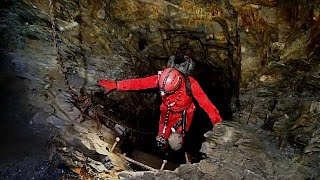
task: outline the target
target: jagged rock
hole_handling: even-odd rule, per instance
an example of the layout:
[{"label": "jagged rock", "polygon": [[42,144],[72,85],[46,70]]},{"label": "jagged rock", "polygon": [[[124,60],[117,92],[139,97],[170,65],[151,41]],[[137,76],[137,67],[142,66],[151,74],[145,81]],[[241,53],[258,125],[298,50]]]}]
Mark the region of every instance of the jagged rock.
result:
[{"label": "jagged rock", "polygon": [[[52,104],[55,111],[48,107],[47,111],[51,116],[47,120],[62,131],[61,136],[67,143],[80,149],[88,156],[95,153],[107,155],[108,149],[114,140],[114,135],[111,130],[103,126],[98,131],[95,121],[84,118],[80,109],[73,105],[74,100],[64,93],[56,93],[60,89],[73,89],[79,96],[88,93],[94,98],[96,92],[103,91],[86,89],[96,83],[96,79],[105,78],[115,80],[149,75],[164,67],[168,56],[180,52],[185,53],[184,48],[192,48],[195,62],[202,67],[199,71],[208,72],[207,68],[215,72],[206,76],[203,81],[210,84],[208,90],[215,89],[213,99],[226,104],[222,110],[227,109],[232,98],[237,99],[239,85],[243,89],[241,96],[248,98],[242,106],[239,119],[235,118],[252,128],[262,127],[266,130],[271,130],[279,140],[280,147],[285,148],[282,142],[288,141],[304,152],[299,160],[305,165],[319,169],[319,157],[318,152],[319,140],[319,66],[318,62],[319,46],[319,7],[315,1],[294,1],[289,4],[267,0],[206,2],[208,1],[151,1],[147,0],[131,1],[114,1],[106,3],[99,0],[93,2],[85,1],[55,1],[54,9],[58,44],[62,61],[57,64],[56,50],[52,45],[52,33],[48,8],[48,2],[37,0],[6,1],[3,6],[14,5],[9,9],[1,10],[1,14],[6,16],[0,20],[1,48],[5,48],[12,57],[13,67],[19,76],[29,82],[38,84],[43,89],[49,82],[52,86],[46,90],[53,93]],[[265,132],[258,129],[253,130],[244,125],[232,125],[221,131],[206,134],[207,140],[201,149],[210,157],[198,164],[181,166],[179,177],[189,176],[195,179],[235,179],[239,178],[250,179],[293,179],[313,178],[313,174],[303,170],[304,166],[297,165],[290,157],[282,156],[283,151],[278,151],[271,142],[273,136],[264,139]],[[153,113],[156,106],[157,96],[152,94],[126,93],[114,93],[98,96],[105,103],[103,109],[107,115],[113,113],[126,123],[135,118],[139,122],[149,122],[153,119],[146,111]],[[155,177],[176,179],[177,173],[163,172],[158,174],[145,172],[139,175],[149,179]],[[112,157],[109,153],[111,159],[125,167],[117,157]],[[83,166],[83,163],[70,162],[69,164]],[[248,89],[254,91],[251,95],[246,94]],[[102,169],[98,163],[98,172]],[[208,172],[214,170],[213,175]]]},{"label": "jagged rock", "polygon": [[97,13],[97,17],[101,19],[105,19],[106,17],[106,13],[104,7],[103,7],[100,9],[99,10]]},{"label": "jagged rock", "polygon": [[[109,164],[111,163],[111,165],[106,164],[106,166],[102,163],[84,155],[84,154],[74,150],[66,148],[63,148],[58,150],[60,157],[69,165],[71,169],[77,173],[82,176],[84,176],[84,174],[88,174],[89,176],[97,178],[101,177],[105,174],[110,173],[110,172],[114,167],[110,161]],[[77,172],[77,168],[84,169],[82,172]]]},{"label": "jagged rock", "polygon": [[75,122],[79,122],[82,121],[81,111],[76,107],[72,104],[73,99],[72,98],[70,94],[64,93],[58,93],[55,97],[55,103],[58,107],[57,112],[57,116],[58,116],[64,120],[67,121]]},{"label": "jagged rock", "polygon": [[108,170],[101,162],[90,160],[93,162],[89,162],[88,165],[89,165],[96,170],[96,172],[100,173],[105,172],[109,171]]},{"label": "jagged rock", "polygon": [[57,128],[61,129],[65,127],[71,126],[72,124],[72,123],[65,120],[63,120],[53,115],[47,118],[47,122],[48,122]]},{"label": "jagged rock", "polygon": [[[289,161],[289,159],[285,160],[286,158],[273,155],[274,151],[279,151],[272,148],[271,144],[265,144],[261,142],[265,141],[261,135],[265,132],[260,131],[256,132],[251,131],[243,127],[243,125],[230,123],[229,125],[229,129],[237,129],[237,133],[231,133],[227,131],[219,136],[209,135],[205,142],[203,143],[201,151],[205,153],[209,156],[208,159],[202,160],[199,164],[200,169],[204,171],[206,168],[215,169],[215,173],[211,173],[211,176],[223,179],[236,178],[243,177],[241,178],[256,179],[283,178],[287,177],[287,171],[290,170],[292,176],[303,177],[303,173],[296,169],[292,169],[294,162]],[[228,133],[229,139],[235,139],[232,144],[226,144],[224,138]],[[280,171],[279,167],[283,168]]]},{"label": "jagged rock", "polygon": [[119,136],[123,136],[126,132],[126,131],[125,127],[122,126],[118,124],[116,124],[115,127],[114,127]]},{"label": "jagged rock", "polygon": [[57,26],[61,32],[62,31],[69,30],[78,26],[79,24],[76,22],[72,20],[71,22],[64,21],[59,19],[57,19]]},{"label": "jagged rock", "polygon": [[199,179],[199,180],[204,178],[205,174],[203,172],[199,171],[195,165],[185,164],[186,165],[181,165],[180,167],[175,170],[175,171],[180,175],[178,176],[184,179]]},{"label": "jagged rock", "polygon": [[138,172],[123,172],[117,173],[117,177],[118,176],[120,180],[132,179],[133,180],[150,179],[160,180],[163,179],[182,180],[183,178],[180,177],[175,173],[164,171],[153,172],[147,171],[140,171]]},{"label": "jagged rock", "polygon": [[[62,155],[66,159],[64,159],[70,166],[75,167],[83,168],[84,166],[88,167],[89,166],[92,168],[86,171],[94,177],[100,177],[96,174],[110,173],[108,168],[112,168],[128,170],[130,168],[121,161],[124,161],[115,155],[113,155],[108,151],[111,147],[115,140],[115,136],[113,132],[109,129],[104,126],[98,127],[96,123],[93,120],[79,121],[79,119],[83,119],[80,110],[72,104],[73,99],[71,97],[68,93],[59,93],[55,96],[51,96],[54,100],[55,105],[54,106],[57,113],[62,119],[54,115],[51,116],[46,120],[55,126],[60,129],[61,139],[66,142],[65,145],[72,147],[82,152],[80,153],[76,151],[74,152],[65,148],[62,150],[72,154],[78,160],[76,161],[68,156]],[[100,161],[93,160],[92,157],[97,155],[104,156],[106,157]]]},{"label": "jagged rock", "polygon": [[46,119],[48,118],[49,114],[45,112],[39,111],[41,112],[36,113],[32,118],[32,122],[36,124],[46,124]]},{"label": "jagged rock", "polygon": [[94,149],[97,153],[105,155],[106,155],[110,152],[107,151],[108,147],[111,148],[111,146],[105,142],[101,140],[99,136],[97,134],[93,133],[89,133],[87,136],[87,138],[93,143],[89,143],[92,145],[93,144]]},{"label": "jagged rock", "polygon": [[[208,138],[211,142],[210,141],[211,145],[210,148],[214,148],[221,145],[226,146],[234,146],[240,138],[241,134],[235,129],[234,128],[227,125],[226,125],[227,123],[222,124],[224,125],[220,125],[223,127],[215,128],[211,131],[208,132],[204,134],[204,137]],[[205,144],[204,142],[203,146],[207,146],[206,142]],[[206,149],[208,148],[204,147],[202,147]],[[205,152],[203,153],[207,153],[209,152]]]}]

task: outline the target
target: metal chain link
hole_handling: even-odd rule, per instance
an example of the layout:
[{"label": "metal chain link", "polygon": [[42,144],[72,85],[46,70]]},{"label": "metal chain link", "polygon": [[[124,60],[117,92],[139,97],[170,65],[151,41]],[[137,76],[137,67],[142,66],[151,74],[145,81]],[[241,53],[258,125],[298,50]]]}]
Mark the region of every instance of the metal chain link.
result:
[{"label": "metal chain link", "polygon": [[57,33],[55,29],[56,25],[55,25],[54,8],[54,0],[49,0],[50,18],[51,22],[52,30],[53,37],[54,47],[56,51],[58,64],[61,66],[61,69],[64,75],[64,78],[66,86],[71,90],[67,77],[65,74],[67,72],[61,56],[58,42],[57,37]]},{"label": "metal chain link", "polygon": [[56,28],[54,12],[54,0],[49,0],[50,18],[51,22],[52,30],[53,37],[54,47],[56,51],[58,64],[61,66],[61,69],[64,75],[65,84],[69,90],[70,90],[72,94],[73,92],[69,86],[69,82],[65,73],[67,72],[65,66],[63,62],[63,58],[61,57],[60,50],[57,38],[57,34],[58,35],[55,29]]},{"label": "metal chain link", "polygon": [[58,35],[55,29],[56,28],[54,12],[54,0],[49,0],[49,14],[51,23],[52,33],[53,37],[54,47],[56,51],[57,58],[56,58],[59,65],[60,65],[62,73],[63,73],[65,85],[68,89],[74,100],[78,98],[76,91],[75,93],[70,86],[70,84],[67,75],[66,76],[67,70],[63,61],[63,58],[61,57],[59,45],[57,35]]},{"label": "metal chain link", "polygon": [[52,31],[53,35],[53,39],[54,45],[57,55],[59,54],[58,48],[57,37],[57,32],[55,30],[54,12],[54,7],[53,0],[49,0],[49,11],[51,23],[51,27],[53,32]]}]

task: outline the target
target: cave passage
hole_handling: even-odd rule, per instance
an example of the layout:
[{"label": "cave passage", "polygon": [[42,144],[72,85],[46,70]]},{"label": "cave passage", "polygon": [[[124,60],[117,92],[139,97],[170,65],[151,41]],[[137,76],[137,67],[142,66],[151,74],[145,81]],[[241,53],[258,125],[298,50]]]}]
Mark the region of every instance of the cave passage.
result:
[{"label": "cave passage", "polygon": [[[144,111],[143,119],[132,119],[129,121],[143,124],[147,132],[155,132],[151,134],[146,134],[134,132],[128,133],[122,138],[121,144],[119,147],[123,153],[125,153],[130,157],[138,161],[141,161],[150,166],[156,168],[160,168],[163,158],[166,158],[171,164],[165,167],[173,170],[180,164],[186,163],[185,156],[185,152],[189,153],[192,164],[198,162],[205,157],[202,153],[199,152],[204,138],[203,134],[212,129],[213,126],[209,117],[199,105],[195,99],[196,108],[192,124],[184,139],[184,145],[179,151],[170,150],[166,153],[161,151],[156,145],[155,139],[158,131],[158,124],[160,113],[159,107],[152,111],[148,110]],[[225,75],[220,71],[213,68],[206,64],[198,62],[196,62],[195,67],[194,76],[210,100],[218,109],[223,119],[227,119],[231,116],[230,107],[230,100],[233,92],[228,83],[229,82]],[[125,115],[130,117],[130,115],[125,112],[117,112],[120,114]],[[158,89],[154,89],[150,92],[158,94]],[[160,96],[158,96],[159,101],[158,107],[161,103]],[[137,93],[147,93],[144,91],[140,91]],[[140,168],[134,167],[138,170]],[[145,156],[142,159],[141,156]]]}]

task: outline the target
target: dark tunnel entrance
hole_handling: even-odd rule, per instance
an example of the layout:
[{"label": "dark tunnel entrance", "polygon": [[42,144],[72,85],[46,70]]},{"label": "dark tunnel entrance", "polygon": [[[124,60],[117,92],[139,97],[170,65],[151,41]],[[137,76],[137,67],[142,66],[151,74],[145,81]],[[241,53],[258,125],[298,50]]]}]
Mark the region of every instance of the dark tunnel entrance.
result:
[{"label": "dark tunnel entrance", "polygon": [[[125,120],[127,126],[134,127],[121,137],[122,141],[119,146],[122,152],[120,153],[126,153],[126,155],[138,161],[143,162],[152,167],[157,168],[161,167],[162,160],[165,156],[169,162],[165,168],[174,170],[178,165],[186,163],[185,156],[185,152],[188,152],[190,158],[192,163],[199,162],[204,156],[204,154],[200,153],[201,146],[204,141],[204,136],[202,135],[213,128],[212,123],[208,116],[195,100],[196,109],[191,126],[184,139],[184,144],[180,151],[169,150],[167,154],[163,152],[157,147],[155,139],[158,131],[158,125],[160,113],[159,106],[162,102],[157,89],[152,89],[147,91],[129,92],[132,93],[139,93],[136,95],[156,94],[157,96],[156,108],[146,108],[146,110],[142,111],[139,117],[128,113],[124,109],[118,108],[119,102],[109,102],[111,105],[114,111],[120,110],[117,112],[121,117],[120,119],[132,118],[129,120]],[[229,120],[232,115],[230,108],[230,100],[233,96],[231,86],[228,80],[222,71],[214,68],[207,64],[196,62],[194,76],[212,103],[216,106],[224,120]],[[101,98],[104,94],[95,94]],[[139,130],[134,128],[139,126]],[[134,116],[137,119],[133,119]]]}]

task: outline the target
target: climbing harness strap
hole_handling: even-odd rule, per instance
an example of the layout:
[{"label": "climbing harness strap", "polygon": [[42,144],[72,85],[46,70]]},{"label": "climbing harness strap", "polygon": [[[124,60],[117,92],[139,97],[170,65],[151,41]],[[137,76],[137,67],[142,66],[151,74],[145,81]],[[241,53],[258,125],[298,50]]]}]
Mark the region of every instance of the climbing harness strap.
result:
[{"label": "climbing harness strap", "polygon": [[171,109],[177,102],[179,100],[182,93],[182,90],[180,90],[178,95],[176,99],[175,98],[174,102],[170,103],[169,100],[169,98],[167,98],[167,107],[165,119],[164,123],[164,127],[163,128],[161,137],[164,138],[165,132],[168,125],[169,115]]},{"label": "climbing harness strap", "polygon": [[188,75],[183,74],[185,80],[185,84],[186,90],[187,95],[192,97],[191,83]]},{"label": "climbing harness strap", "polygon": [[182,113],[182,134],[184,135],[186,131],[185,132],[186,124],[186,119],[187,121],[186,116],[186,111],[185,109]]},{"label": "climbing harness strap", "polygon": [[186,109],[181,112],[182,114],[181,119],[171,128],[172,132],[176,132],[179,128],[181,125],[182,127],[182,134],[184,135],[186,132],[186,120],[187,122],[186,115]]}]

